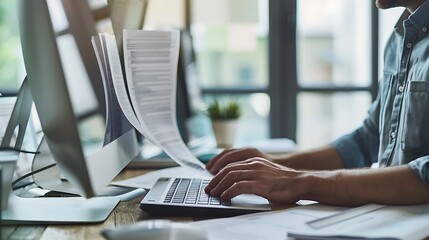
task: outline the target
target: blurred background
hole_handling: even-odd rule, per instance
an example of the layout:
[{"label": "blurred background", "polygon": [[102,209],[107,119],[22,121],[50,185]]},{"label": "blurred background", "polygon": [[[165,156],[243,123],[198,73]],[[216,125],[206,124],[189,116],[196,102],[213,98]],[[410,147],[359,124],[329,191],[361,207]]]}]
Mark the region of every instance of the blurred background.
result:
[{"label": "blurred background", "polygon": [[[403,8],[379,11],[374,7],[374,0],[327,0],[323,1],[297,0],[149,0],[144,23],[144,29],[178,28],[190,32],[195,60],[192,78],[189,82],[188,88],[197,87],[206,103],[212,101],[213,97],[238,100],[244,107],[238,130],[237,146],[263,139],[274,138],[289,138],[295,140],[301,149],[316,147],[327,143],[359,126],[365,117],[368,109],[377,92],[377,82],[382,73],[383,47]],[[73,106],[85,124],[80,125],[81,131],[91,137],[103,134],[103,101],[98,69],[95,64],[89,36],[98,32],[112,32],[109,11],[104,0],[47,0],[53,21],[63,66],[71,94],[76,96]],[[0,92],[4,97],[15,96],[26,74],[20,47],[16,7],[16,1],[0,1]],[[0,110],[0,137],[3,136],[6,121],[14,102],[3,101]],[[207,125],[197,125],[202,133]]]}]

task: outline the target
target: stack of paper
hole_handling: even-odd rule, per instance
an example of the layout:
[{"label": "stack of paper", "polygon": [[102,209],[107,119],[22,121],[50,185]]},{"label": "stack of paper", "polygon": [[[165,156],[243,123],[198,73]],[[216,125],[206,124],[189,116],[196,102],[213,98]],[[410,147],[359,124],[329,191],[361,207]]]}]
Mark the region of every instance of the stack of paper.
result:
[{"label": "stack of paper", "polygon": [[[336,222],[335,221],[330,224],[324,224],[339,216],[335,215],[329,217],[307,223],[310,229],[289,232],[288,236],[292,238],[303,239],[393,239],[414,240],[423,239],[429,236],[429,205],[395,206],[387,206],[371,204],[362,207],[373,208],[375,209],[363,213],[349,219],[345,219],[344,221]],[[313,224],[321,226],[315,228]],[[345,214],[351,213],[346,211]],[[344,215],[344,213],[339,215]]]},{"label": "stack of paper", "polygon": [[109,117],[113,118],[116,113],[121,110],[131,125],[154,144],[158,146],[180,165],[185,166],[202,175],[209,175],[204,166],[190,151],[180,136],[176,120],[176,86],[177,70],[180,39],[179,31],[155,31],[133,30],[123,30],[123,46],[125,70],[126,75],[123,74],[119,53],[114,36],[106,34],[101,34],[93,38],[93,43],[102,73],[106,85],[113,86],[114,96],[118,102],[120,110],[116,109]]},{"label": "stack of paper", "polygon": [[[95,36],[91,39],[95,52],[99,66],[103,82],[104,89],[106,101],[106,132],[104,141],[104,145],[108,144],[119,137],[124,133],[131,129],[132,127],[129,122],[124,115],[120,108],[114,88],[113,79],[119,77],[114,74],[118,74],[116,67],[121,66],[120,63],[114,61],[119,61],[119,57],[114,57],[110,56],[111,52],[109,53],[108,49],[107,40],[103,34],[99,36]],[[118,71],[122,73],[122,70]]]},{"label": "stack of paper", "polygon": [[[423,239],[429,236],[429,204],[408,206],[388,206],[371,204],[352,209],[315,204],[296,207],[291,209],[246,215],[230,218],[226,218],[194,222],[193,225],[207,231],[209,240],[233,239],[242,240],[252,239],[254,240],[261,239],[279,240],[290,239],[390,239],[413,240]],[[337,221],[340,217],[342,221]]]}]

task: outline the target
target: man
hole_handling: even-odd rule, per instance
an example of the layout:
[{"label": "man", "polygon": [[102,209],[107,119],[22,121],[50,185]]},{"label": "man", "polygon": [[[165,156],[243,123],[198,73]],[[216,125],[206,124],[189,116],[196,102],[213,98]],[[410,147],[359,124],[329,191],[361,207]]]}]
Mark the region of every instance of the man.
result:
[{"label": "man", "polygon": [[[275,157],[264,154],[255,149],[238,149],[226,150],[214,158],[206,167],[211,172],[217,174],[206,188],[206,192],[224,199],[228,199],[243,193],[256,194],[278,203],[293,203],[301,199],[314,200],[325,204],[353,206],[369,203],[394,204],[416,204],[429,202],[429,35],[429,0],[376,0],[376,6],[382,9],[403,6],[407,9],[398,22],[385,50],[385,62],[384,77],[380,83],[378,97],[369,110],[369,115],[360,128],[325,147],[317,150],[293,154],[283,157]],[[367,168],[377,161],[381,167],[376,169]]]}]

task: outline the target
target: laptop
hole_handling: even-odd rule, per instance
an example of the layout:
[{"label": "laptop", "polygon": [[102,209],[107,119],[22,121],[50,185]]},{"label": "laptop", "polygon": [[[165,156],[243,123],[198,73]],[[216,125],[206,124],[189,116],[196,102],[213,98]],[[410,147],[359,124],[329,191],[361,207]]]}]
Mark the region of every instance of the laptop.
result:
[{"label": "laptop", "polygon": [[266,199],[255,195],[243,194],[238,196],[228,201],[223,201],[216,197],[208,195],[204,191],[205,186],[207,186],[210,180],[205,178],[175,178],[163,177],[158,180],[141,202],[140,207],[152,216],[176,216],[209,217],[225,217],[272,210],[269,203]]}]

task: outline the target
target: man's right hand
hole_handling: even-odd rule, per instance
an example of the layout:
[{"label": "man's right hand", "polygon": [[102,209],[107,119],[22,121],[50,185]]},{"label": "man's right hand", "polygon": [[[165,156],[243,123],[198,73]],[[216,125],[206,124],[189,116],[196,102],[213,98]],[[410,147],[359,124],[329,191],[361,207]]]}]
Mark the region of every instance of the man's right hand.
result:
[{"label": "man's right hand", "polygon": [[[208,194],[219,197],[224,200],[231,199],[241,194],[254,194],[265,198],[271,202],[286,204],[291,204],[301,199],[304,199],[302,194],[306,191],[311,193],[310,187],[317,186],[307,181],[309,174],[305,172],[294,170],[272,162],[264,158],[255,157],[247,160],[229,164],[213,177],[209,184],[205,187],[204,191]],[[314,176],[313,179],[319,179]],[[325,176],[329,174],[321,174]]]},{"label": "man's right hand", "polygon": [[263,158],[268,160],[272,160],[271,157],[266,154],[265,154],[254,148],[242,148],[240,149],[229,149],[225,150],[219,154],[215,157],[207,164],[206,169],[213,174],[216,174],[228,164],[247,160],[251,158]]}]

